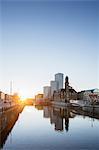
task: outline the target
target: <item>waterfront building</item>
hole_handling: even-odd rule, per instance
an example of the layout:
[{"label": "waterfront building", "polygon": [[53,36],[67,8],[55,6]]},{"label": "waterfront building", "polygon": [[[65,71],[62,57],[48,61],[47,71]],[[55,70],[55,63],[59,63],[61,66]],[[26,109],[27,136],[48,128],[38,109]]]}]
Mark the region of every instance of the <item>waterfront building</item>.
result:
[{"label": "waterfront building", "polygon": [[56,74],[55,75],[55,81],[57,82],[58,90],[63,89],[63,73],[58,73]]},{"label": "waterfront building", "polygon": [[10,95],[6,94],[5,95],[5,100],[3,101],[8,102],[10,101],[11,103],[12,100]]},{"label": "waterfront building", "polygon": [[4,94],[1,90],[0,92],[0,102],[3,101],[4,101],[5,97],[5,92]]},{"label": "waterfront building", "polygon": [[82,101],[86,104],[99,103],[99,89],[88,89],[90,90],[85,90],[78,92],[77,96],[78,100],[84,100]]},{"label": "waterfront building", "polygon": [[65,102],[65,96],[66,98],[65,94],[66,95],[65,89],[60,89],[62,90],[54,91],[53,98],[53,100],[57,102]]},{"label": "waterfront building", "polygon": [[47,100],[51,98],[51,87],[49,86],[44,86],[43,89],[44,99]]},{"label": "waterfront building", "polygon": [[19,101],[19,97],[17,93],[17,96],[16,94],[12,95],[5,93],[4,93],[0,91],[0,108],[11,108],[9,107],[17,105]]},{"label": "waterfront building", "polygon": [[53,98],[54,101],[59,102],[63,102],[67,103],[65,102],[69,103],[71,99],[72,101],[72,99],[75,100],[77,99],[77,92],[70,86],[69,85],[69,80],[68,76],[66,76],[65,81],[65,89],[61,89],[56,91],[54,91]]},{"label": "waterfront building", "polygon": [[35,97],[35,104],[37,105],[45,103],[44,102],[43,94],[37,94]]},{"label": "waterfront building", "polygon": [[6,94],[1,91],[0,92],[0,101],[4,102],[2,103],[9,102],[10,101],[10,97],[12,97],[8,94]]},{"label": "waterfront building", "polygon": [[53,93],[58,90],[58,85],[57,81],[52,81],[50,82],[51,88],[51,97],[53,97]]}]

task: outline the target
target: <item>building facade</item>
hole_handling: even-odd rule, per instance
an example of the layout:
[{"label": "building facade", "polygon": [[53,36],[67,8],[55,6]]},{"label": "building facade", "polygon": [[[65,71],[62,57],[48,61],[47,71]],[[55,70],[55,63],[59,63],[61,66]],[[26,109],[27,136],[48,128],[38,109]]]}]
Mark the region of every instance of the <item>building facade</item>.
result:
[{"label": "building facade", "polygon": [[77,92],[70,86],[69,85],[69,80],[68,76],[66,76],[65,81],[65,89],[59,89],[61,90],[54,91],[53,98],[54,101],[59,102],[69,103],[71,99],[72,100],[76,100],[77,98]]},{"label": "building facade", "polygon": [[37,94],[35,97],[35,105],[39,105],[44,103],[43,94]]},{"label": "building facade", "polygon": [[51,88],[51,97],[53,97],[54,92],[58,90],[58,85],[57,81],[52,81],[50,82]]},{"label": "building facade", "polygon": [[43,87],[44,100],[45,99],[50,99],[51,97],[51,87],[50,86],[47,86]]},{"label": "building facade", "polygon": [[58,90],[63,89],[63,74],[62,73],[59,73],[55,74],[55,81],[57,82]]},{"label": "building facade", "polygon": [[1,90],[0,93],[0,101],[4,101],[5,99],[5,92],[4,94]]},{"label": "building facade", "polygon": [[86,104],[99,103],[99,89],[89,89],[91,90],[86,90],[79,92],[78,92],[77,96],[78,100],[82,100],[86,102]]}]

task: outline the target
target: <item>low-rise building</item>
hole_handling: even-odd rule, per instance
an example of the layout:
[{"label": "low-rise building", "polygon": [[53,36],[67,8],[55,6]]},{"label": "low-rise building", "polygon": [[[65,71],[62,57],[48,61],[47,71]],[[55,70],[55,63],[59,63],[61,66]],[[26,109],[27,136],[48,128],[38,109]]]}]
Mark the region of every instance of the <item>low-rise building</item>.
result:
[{"label": "low-rise building", "polygon": [[5,92],[4,94],[1,90],[0,93],[0,101],[4,101],[5,97]]},{"label": "low-rise building", "polygon": [[87,101],[85,102],[91,104],[95,102],[98,103],[99,103],[99,89],[89,89],[91,90],[86,90],[79,92],[78,92],[77,96],[78,100],[80,100]]},{"label": "low-rise building", "polygon": [[43,94],[37,94],[35,97],[35,104],[37,105],[45,103],[44,102]]},{"label": "low-rise building", "polygon": [[18,103],[19,99],[20,99],[17,93],[16,93],[12,95],[10,95],[6,93],[4,93],[0,91],[0,102],[3,103],[8,103],[12,104],[13,102],[13,104]]},{"label": "low-rise building", "polygon": [[10,101],[11,103],[12,100],[10,95],[6,94],[5,95],[5,100],[3,101],[8,102]]}]

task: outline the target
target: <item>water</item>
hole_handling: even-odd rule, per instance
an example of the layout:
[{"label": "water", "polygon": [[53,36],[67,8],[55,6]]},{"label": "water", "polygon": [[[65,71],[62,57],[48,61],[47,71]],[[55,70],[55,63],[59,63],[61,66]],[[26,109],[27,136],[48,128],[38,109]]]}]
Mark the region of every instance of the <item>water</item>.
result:
[{"label": "water", "polygon": [[3,146],[3,150],[98,150],[99,148],[99,120],[86,116],[75,114],[72,110],[68,109],[53,107],[46,107],[48,106],[43,107],[39,107],[35,108],[34,106],[26,106],[23,110],[21,114],[19,115],[18,119],[15,124],[7,138],[4,145]]}]

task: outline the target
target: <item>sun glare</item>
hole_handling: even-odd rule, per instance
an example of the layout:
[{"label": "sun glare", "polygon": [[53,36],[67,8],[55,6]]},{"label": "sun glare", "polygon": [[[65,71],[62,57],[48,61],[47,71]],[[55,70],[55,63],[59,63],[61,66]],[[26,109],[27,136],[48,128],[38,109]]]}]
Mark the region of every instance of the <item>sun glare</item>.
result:
[{"label": "sun glare", "polygon": [[23,90],[19,92],[21,102],[22,101],[24,101],[28,99],[29,97],[29,95],[25,89],[21,89]]},{"label": "sun glare", "polygon": [[25,101],[28,97],[24,95],[21,95],[20,98],[21,101]]}]

